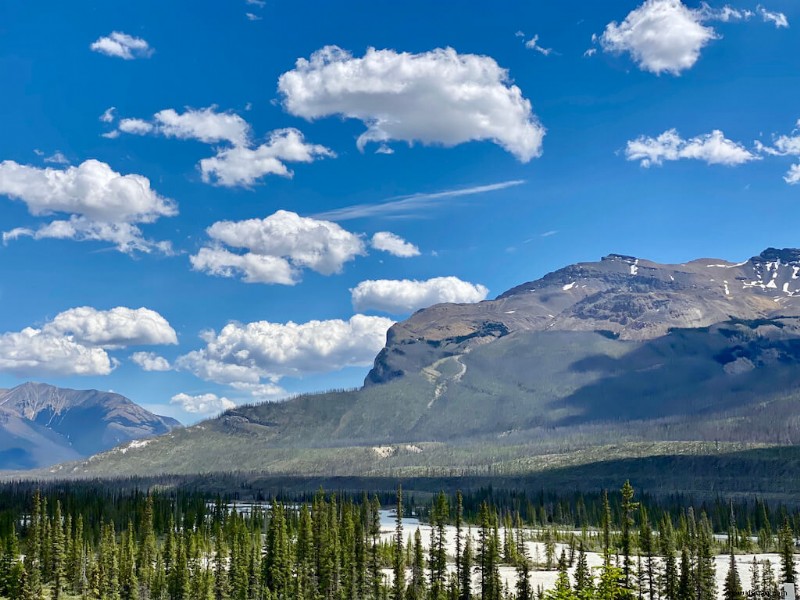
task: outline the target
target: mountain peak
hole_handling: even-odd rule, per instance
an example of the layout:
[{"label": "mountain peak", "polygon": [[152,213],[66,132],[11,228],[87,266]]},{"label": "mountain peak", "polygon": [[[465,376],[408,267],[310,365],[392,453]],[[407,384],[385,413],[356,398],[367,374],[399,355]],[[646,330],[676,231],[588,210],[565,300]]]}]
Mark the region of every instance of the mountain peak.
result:
[{"label": "mountain peak", "polygon": [[50,464],[89,455],[112,447],[122,442],[165,433],[180,425],[177,421],[153,414],[120,394],[95,390],[77,390],[61,388],[45,383],[26,382],[11,389],[0,391],[0,469],[25,468]]},{"label": "mountain peak", "polygon": [[757,256],[750,259],[754,262],[774,262],[779,261],[785,264],[800,264],[800,249],[796,248],[785,248],[781,249],[773,248],[768,248]]}]

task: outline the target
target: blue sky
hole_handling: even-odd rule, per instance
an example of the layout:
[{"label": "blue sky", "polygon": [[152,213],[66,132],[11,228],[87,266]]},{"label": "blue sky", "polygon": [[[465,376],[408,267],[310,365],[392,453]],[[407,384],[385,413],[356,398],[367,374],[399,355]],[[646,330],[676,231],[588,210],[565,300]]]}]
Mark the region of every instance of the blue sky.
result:
[{"label": "blue sky", "polygon": [[800,140],[799,38],[796,31],[800,10],[794,0],[706,4],[668,0],[597,2],[504,1],[496,3],[378,2],[143,2],[132,3],[5,2],[0,7],[0,228],[6,233],[0,256],[0,388],[31,380],[78,388],[113,389],[158,412],[191,422],[232,404],[360,384],[390,322],[436,300],[479,301],[571,263],[594,260],[613,251],[671,263],[707,256],[741,261],[769,246],[796,247]]}]

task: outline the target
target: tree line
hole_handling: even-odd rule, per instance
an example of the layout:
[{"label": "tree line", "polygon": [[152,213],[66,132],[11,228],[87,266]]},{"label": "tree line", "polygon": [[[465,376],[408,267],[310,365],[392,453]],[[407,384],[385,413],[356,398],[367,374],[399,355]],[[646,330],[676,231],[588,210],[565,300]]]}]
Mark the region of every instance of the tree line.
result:
[{"label": "tree line", "polygon": [[[635,600],[717,600],[715,556],[725,552],[731,559],[722,592],[726,600],[746,599],[734,555],[769,549],[781,553],[781,570],[776,574],[770,562],[752,562],[750,599],[780,600],[778,582],[795,582],[793,515],[784,510],[781,526],[773,526],[774,514],[764,503],[756,503],[760,526],[754,536],[749,519],[736,514],[741,505],[729,502],[723,537],[706,511],[688,507],[676,513],[673,506],[635,500],[633,487],[627,482],[618,493],[541,504],[536,508],[488,490],[469,495],[439,493],[427,500],[408,501],[399,487],[393,497],[318,493],[305,499],[282,499],[240,506],[221,497],[210,501],[201,494],[92,490],[1,491],[0,532],[0,597],[29,600],[79,598],[112,600]],[[555,586],[546,590],[532,584],[532,572],[537,569],[558,570]],[[381,530],[381,499],[395,514],[394,533],[390,536]],[[402,522],[412,514],[424,520],[430,532],[425,541],[419,527],[409,536]],[[568,514],[582,505],[586,519],[577,531]],[[602,566],[590,569],[586,555],[594,551],[602,556]],[[507,585],[500,568],[515,570],[515,585]],[[564,522],[553,520],[556,506],[560,506]]]}]

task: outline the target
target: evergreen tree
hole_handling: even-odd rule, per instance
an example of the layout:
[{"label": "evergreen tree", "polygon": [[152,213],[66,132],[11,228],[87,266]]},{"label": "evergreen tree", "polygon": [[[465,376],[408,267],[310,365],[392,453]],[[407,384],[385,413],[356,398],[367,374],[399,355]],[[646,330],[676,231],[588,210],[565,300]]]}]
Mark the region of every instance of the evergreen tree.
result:
[{"label": "evergreen tree", "polygon": [[724,600],[745,600],[745,596],[741,584],[733,551],[731,547],[730,554],[730,564],[724,585]]},{"label": "evergreen tree", "polygon": [[417,529],[414,535],[413,551],[412,552],[413,556],[411,566],[411,579],[410,584],[407,589],[407,596],[408,600],[423,600],[426,596],[427,591],[425,581],[425,561],[422,543],[421,531]]},{"label": "evergreen tree", "polygon": [[621,490],[622,501],[621,506],[622,515],[621,532],[621,548],[623,556],[623,575],[625,588],[631,589],[631,575],[632,567],[631,556],[632,542],[631,529],[634,523],[632,513],[638,507],[638,503],[633,503],[634,490],[629,481],[626,481]]},{"label": "evergreen tree", "polygon": [[402,521],[403,515],[403,504],[402,487],[398,487],[397,494],[394,547],[393,564],[393,572],[392,595],[393,600],[403,600],[405,592],[405,566],[404,543],[404,533]]},{"label": "evergreen tree", "polygon": [[646,508],[642,504],[640,512],[639,547],[644,560],[644,564],[642,569],[640,569],[640,577],[643,581],[648,595],[649,600],[655,600],[656,596],[656,568],[657,560],[655,557],[656,552],[653,537],[653,532]]},{"label": "evergreen tree", "polygon": [[578,553],[577,563],[574,575],[575,581],[574,587],[575,595],[581,600],[589,600],[593,597],[594,589],[593,580],[591,572],[588,566],[587,558],[584,547],[583,542],[580,541]]},{"label": "evergreen tree", "polygon": [[794,561],[794,536],[787,517],[779,532],[779,550],[781,557],[781,575],[784,583],[795,583],[796,579],[796,571]]},{"label": "evergreen tree", "polygon": [[762,600],[761,579],[759,567],[759,563],[754,555],[750,570],[751,587],[750,594],[753,600]]},{"label": "evergreen tree", "polygon": [[471,600],[472,596],[473,551],[472,532],[471,528],[468,528],[466,540],[464,544],[464,548],[461,561],[460,600]]}]

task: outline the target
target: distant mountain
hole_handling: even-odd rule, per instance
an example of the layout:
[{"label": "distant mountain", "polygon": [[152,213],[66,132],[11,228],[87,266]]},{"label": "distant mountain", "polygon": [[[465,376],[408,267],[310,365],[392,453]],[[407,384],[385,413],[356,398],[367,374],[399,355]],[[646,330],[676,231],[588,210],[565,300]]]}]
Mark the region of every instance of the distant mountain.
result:
[{"label": "distant mountain", "polygon": [[26,383],[9,390],[0,390],[0,470],[36,468],[92,455],[128,441],[163,434],[181,425],[173,419],[153,414],[119,394],[90,390],[80,391],[60,388],[40,383]]},{"label": "distant mountain", "polygon": [[652,456],[707,456],[773,446],[800,445],[800,249],[768,250],[742,264],[706,259],[670,266],[624,255],[610,255],[598,262],[573,265],[517,287],[492,300],[474,304],[441,304],[418,312],[389,331],[386,344],[361,390],[303,396],[283,403],[240,407],[212,420],[152,440],[145,447],[129,445],[59,468],[59,475],[198,473],[249,470],[275,474],[385,476],[521,475]]}]

